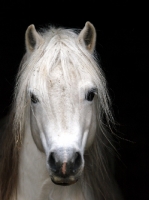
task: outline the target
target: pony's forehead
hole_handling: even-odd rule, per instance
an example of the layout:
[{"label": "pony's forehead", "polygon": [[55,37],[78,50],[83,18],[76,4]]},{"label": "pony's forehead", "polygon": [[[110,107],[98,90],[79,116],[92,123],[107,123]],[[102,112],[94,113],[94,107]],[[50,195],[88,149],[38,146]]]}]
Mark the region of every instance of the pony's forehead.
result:
[{"label": "pony's forehead", "polygon": [[75,66],[70,62],[68,66],[63,66],[60,64],[59,64],[53,68],[49,71],[49,77],[54,80],[54,79],[61,78],[59,79],[63,78],[62,79],[67,77],[68,78],[75,79],[73,80],[81,79],[86,80],[84,79],[88,80],[93,78],[92,77],[86,69],[85,67],[81,66]]},{"label": "pony's forehead", "polygon": [[[31,77],[29,83],[30,81],[29,87],[30,89],[35,91],[36,89],[37,93],[43,92],[41,91],[46,89],[48,89],[48,92],[58,92],[66,90],[72,91],[73,93],[79,89],[84,90],[86,90],[97,87],[96,86],[96,84],[93,79],[89,72],[84,68],[81,67],[81,71],[74,66],[73,65],[71,62],[69,65],[70,66],[64,66],[64,68],[59,64],[53,68],[49,70],[48,74],[45,74],[41,69],[41,72],[37,72],[37,78],[35,74],[32,76]],[[40,78],[38,77],[39,75],[40,73]],[[69,69],[69,74],[68,72]]]},{"label": "pony's forehead", "polygon": [[[66,70],[62,68],[62,66],[61,65],[57,65],[54,69],[49,72],[49,79],[51,83],[55,83],[55,84],[59,83],[59,85],[64,85],[66,86],[67,84],[71,86],[80,87],[81,84],[83,88],[84,87],[92,87],[90,86],[95,85],[92,77],[88,71],[82,68],[81,67],[82,72],[80,72],[80,69],[76,69],[76,67],[75,67],[70,63]],[[68,71],[68,67],[69,69],[69,74]]]}]

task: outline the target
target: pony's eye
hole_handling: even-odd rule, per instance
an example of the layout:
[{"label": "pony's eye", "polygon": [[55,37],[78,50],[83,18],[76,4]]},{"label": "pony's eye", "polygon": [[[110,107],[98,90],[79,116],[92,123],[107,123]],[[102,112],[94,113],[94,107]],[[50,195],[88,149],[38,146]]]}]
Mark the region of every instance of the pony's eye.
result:
[{"label": "pony's eye", "polygon": [[92,101],[95,95],[94,91],[89,91],[86,97],[86,100],[91,101]]},{"label": "pony's eye", "polygon": [[31,99],[32,103],[36,104],[37,103],[39,102],[38,98],[33,94],[31,94]]},{"label": "pony's eye", "polygon": [[96,88],[92,88],[91,91],[90,89],[86,95],[85,99],[89,101],[92,101],[94,98],[95,94],[99,93],[98,92],[97,88],[95,87]]}]

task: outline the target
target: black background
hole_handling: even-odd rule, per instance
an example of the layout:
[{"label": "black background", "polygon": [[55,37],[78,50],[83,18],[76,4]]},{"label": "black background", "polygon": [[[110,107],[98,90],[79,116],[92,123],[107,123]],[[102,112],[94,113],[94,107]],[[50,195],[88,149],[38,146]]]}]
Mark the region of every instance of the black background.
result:
[{"label": "black background", "polygon": [[127,0],[116,1],[112,0],[106,1],[92,1],[88,2],[78,1],[57,1],[53,2],[47,1],[38,2],[30,1],[1,1],[0,8],[0,116],[3,117],[8,111],[11,104],[15,78],[20,61],[25,51],[24,38],[24,34],[28,25],[34,24],[37,29],[48,24],[54,24],[57,26],[62,26],[68,28],[83,28],[86,21],[92,22],[97,30],[97,43],[96,48],[100,57],[102,67],[105,72],[112,101],[116,120],[119,124],[117,131],[121,138],[117,147],[120,154],[120,160],[117,160],[116,167],[116,177],[122,191],[126,200],[145,200],[149,199],[149,186],[148,182],[149,176],[149,163],[148,159],[149,147],[149,126],[148,122],[149,116],[149,98],[148,81],[149,49],[148,11],[147,6],[144,2]]}]

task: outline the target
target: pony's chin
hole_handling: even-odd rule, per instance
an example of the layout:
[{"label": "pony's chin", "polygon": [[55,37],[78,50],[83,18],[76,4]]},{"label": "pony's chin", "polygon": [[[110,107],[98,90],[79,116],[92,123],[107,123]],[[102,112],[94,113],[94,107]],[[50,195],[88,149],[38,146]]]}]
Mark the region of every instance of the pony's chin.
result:
[{"label": "pony's chin", "polygon": [[74,184],[78,181],[78,179],[71,181],[73,180],[67,181],[64,180],[60,181],[55,181],[55,180],[51,178],[51,180],[54,184],[62,186],[68,186]]}]

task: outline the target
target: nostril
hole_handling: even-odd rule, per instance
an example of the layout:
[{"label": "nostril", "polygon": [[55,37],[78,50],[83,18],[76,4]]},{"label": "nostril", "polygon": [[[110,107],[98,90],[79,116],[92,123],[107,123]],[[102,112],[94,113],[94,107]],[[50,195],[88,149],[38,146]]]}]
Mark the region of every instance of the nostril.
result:
[{"label": "nostril", "polygon": [[82,161],[81,156],[79,152],[77,152],[75,153],[74,166],[74,170],[76,171],[80,166]]},{"label": "nostril", "polygon": [[57,171],[56,167],[57,168],[56,166],[56,162],[54,154],[54,152],[52,152],[49,157],[49,160],[48,160],[50,167],[53,172],[56,172]]}]

